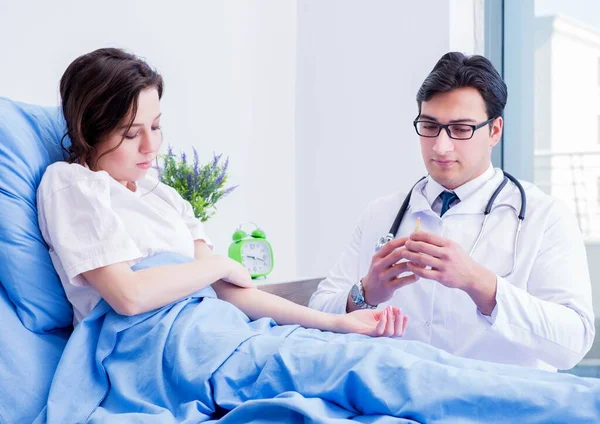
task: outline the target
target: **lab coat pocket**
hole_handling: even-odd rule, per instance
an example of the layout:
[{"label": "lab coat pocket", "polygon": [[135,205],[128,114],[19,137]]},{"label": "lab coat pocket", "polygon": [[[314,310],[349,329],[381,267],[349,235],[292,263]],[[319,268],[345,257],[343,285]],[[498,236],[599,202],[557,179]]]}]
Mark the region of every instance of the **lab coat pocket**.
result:
[{"label": "lab coat pocket", "polygon": [[504,277],[512,270],[513,256],[512,249],[505,248],[494,243],[488,243],[480,242],[473,254],[473,259],[480,264],[497,275],[503,277]]},{"label": "lab coat pocket", "polygon": [[483,232],[480,240],[472,254],[473,259],[494,273],[502,277],[507,276],[513,268],[514,250],[514,242],[518,225],[518,219],[514,214],[514,210],[510,208],[504,208],[490,214],[486,227]]}]

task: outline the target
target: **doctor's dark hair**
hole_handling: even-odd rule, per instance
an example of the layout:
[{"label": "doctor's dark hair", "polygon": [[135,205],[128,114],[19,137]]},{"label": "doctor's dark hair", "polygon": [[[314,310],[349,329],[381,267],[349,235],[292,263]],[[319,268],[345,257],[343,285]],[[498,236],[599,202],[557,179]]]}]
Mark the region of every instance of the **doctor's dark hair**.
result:
[{"label": "doctor's dark hair", "polygon": [[427,101],[437,94],[447,92],[458,88],[471,87],[477,89],[485,102],[488,118],[494,118],[502,116],[507,101],[508,91],[505,83],[490,61],[485,57],[478,55],[467,56],[458,52],[449,52],[442,56],[421,85],[416,97],[420,115],[422,102]]},{"label": "doctor's dark hair", "polygon": [[[157,89],[160,99],[163,93],[163,78],[141,58],[117,48],[102,48],[81,56],[74,60],[65,71],[60,81],[60,94],[63,114],[66,122],[66,133],[61,140],[61,144],[68,154],[67,162],[82,164],[88,162],[99,144],[112,134],[119,126],[126,125],[129,131],[137,112],[137,99],[142,90],[153,87]],[[70,137],[71,145],[65,149],[63,143],[66,136]],[[115,150],[123,143],[122,139],[118,146],[106,152],[102,156]],[[88,164],[93,170],[99,158],[93,163]]]}]

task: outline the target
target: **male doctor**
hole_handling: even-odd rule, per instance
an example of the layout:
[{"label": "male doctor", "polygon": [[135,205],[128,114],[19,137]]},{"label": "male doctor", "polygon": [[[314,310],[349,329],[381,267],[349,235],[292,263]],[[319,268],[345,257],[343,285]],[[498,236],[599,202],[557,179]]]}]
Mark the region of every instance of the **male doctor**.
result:
[{"label": "male doctor", "polygon": [[[374,201],[366,209],[347,248],[310,300],[310,307],[336,313],[345,313],[360,308],[382,308],[390,304],[400,307],[411,319],[403,338],[427,343],[459,356],[551,370],[573,368],[591,348],[595,333],[590,280],[584,244],[576,220],[564,204],[531,184],[523,182],[526,202],[525,217],[515,246],[522,202],[518,187],[509,180],[495,199],[484,230],[474,250],[470,253],[482,228],[486,206],[504,178],[504,172],[491,166],[491,149],[499,142],[503,128],[503,112],[507,99],[507,87],[491,63],[482,56],[468,56],[454,52],[443,55],[417,93],[418,115],[414,123],[428,175],[412,189],[409,203],[395,238],[375,252],[379,239],[388,232],[407,194],[397,193]],[[420,230],[415,231],[418,217]]]}]

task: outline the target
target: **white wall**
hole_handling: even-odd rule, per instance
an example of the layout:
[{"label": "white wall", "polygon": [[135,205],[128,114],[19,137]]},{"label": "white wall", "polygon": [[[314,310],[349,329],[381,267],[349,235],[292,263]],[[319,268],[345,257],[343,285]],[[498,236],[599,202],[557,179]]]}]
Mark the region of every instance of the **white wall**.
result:
[{"label": "white wall", "polygon": [[239,188],[219,204],[218,214],[206,224],[219,252],[226,252],[231,235],[240,222],[251,220],[263,225],[268,237],[277,249],[277,269],[295,273],[294,106],[296,19],[296,2],[292,0],[169,2],[154,0],[86,2],[63,0],[49,2],[0,0],[0,95],[27,102],[48,105],[58,105],[58,81],[69,63],[77,56],[104,46],[123,47],[145,58],[161,72],[165,80],[165,93],[162,105],[165,142],[191,153],[191,146],[195,146],[204,160],[211,160],[213,151],[230,156],[231,184],[240,184]]},{"label": "white wall", "polygon": [[439,57],[451,48],[471,53],[481,50],[481,0],[428,0],[412,2],[389,0],[276,0],[167,2],[158,0],[109,0],[99,3],[59,0],[49,2],[0,0],[0,95],[37,104],[58,104],[57,84],[64,70],[76,56],[103,46],[123,47],[143,56],[162,73],[167,84],[162,104],[165,141],[175,146],[175,150],[197,148],[201,157],[208,161],[213,151],[231,156],[231,183],[242,186],[219,204],[218,214],[206,225],[221,253],[226,252],[230,235],[239,223],[250,219],[262,225],[276,251],[276,277],[324,275],[348,241],[361,212],[370,200],[396,190],[406,190],[424,171],[412,122],[417,112],[415,98],[418,88]]},{"label": "white wall", "polygon": [[[448,50],[456,50],[471,54],[483,54],[485,42],[485,0],[448,0],[449,42]],[[491,16],[490,20],[503,19],[499,16]],[[436,5],[429,3],[433,7]]]},{"label": "white wall", "polygon": [[481,6],[478,1],[430,0],[417,2],[342,0],[298,1],[298,42],[296,100],[296,181],[298,270],[305,275],[323,275],[336,260],[347,243],[363,210],[371,200],[398,190],[407,191],[425,172],[421,158],[418,138],[411,124],[417,113],[416,92],[439,58],[451,48],[471,53],[483,46],[473,35],[481,29],[474,24],[474,6]]}]

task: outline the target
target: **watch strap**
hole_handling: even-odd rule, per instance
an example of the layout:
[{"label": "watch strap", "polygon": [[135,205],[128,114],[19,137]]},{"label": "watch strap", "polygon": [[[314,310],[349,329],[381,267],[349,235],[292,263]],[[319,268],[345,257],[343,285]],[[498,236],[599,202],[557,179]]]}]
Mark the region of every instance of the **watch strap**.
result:
[{"label": "watch strap", "polygon": [[372,305],[366,302],[365,297],[364,288],[362,284],[362,278],[355,286],[356,296],[351,296],[352,301],[358,308],[363,309],[376,309],[378,305]]}]

